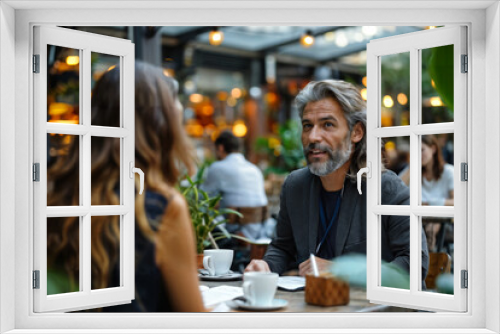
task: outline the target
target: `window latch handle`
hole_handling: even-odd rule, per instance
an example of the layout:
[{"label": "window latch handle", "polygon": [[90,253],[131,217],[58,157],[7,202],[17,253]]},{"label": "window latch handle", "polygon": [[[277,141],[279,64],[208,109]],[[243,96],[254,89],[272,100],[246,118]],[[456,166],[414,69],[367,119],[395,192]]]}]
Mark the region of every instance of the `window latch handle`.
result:
[{"label": "window latch handle", "polygon": [[367,162],[367,166],[363,168],[360,169],[357,173],[357,188],[360,195],[362,194],[361,186],[362,182],[361,183],[362,175],[362,174],[366,173],[367,174],[367,178],[371,178],[371,162]]},{"label": "window latch handle", "polygon": [[139,168],[135,168],[134,166],[134,162],[130,161],[132,162],[129,163],[130,177],[132,180],[134,177],[134,173],[135,173],[139,174],[140,180],[140,189],[139,194],[141,194],[142,195],[144,187],[144,172]]}]

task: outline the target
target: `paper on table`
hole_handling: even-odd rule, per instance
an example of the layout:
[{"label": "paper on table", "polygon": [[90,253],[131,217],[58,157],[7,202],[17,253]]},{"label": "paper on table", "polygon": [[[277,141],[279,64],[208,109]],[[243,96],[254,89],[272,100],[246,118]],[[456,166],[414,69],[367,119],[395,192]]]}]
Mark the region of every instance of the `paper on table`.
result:
[{"label": "paper on table", "polygon": [[240,287],[236,287],[223,285],[212,288],[207,291],[202,292],[202,296],[205,307],[213,306],[220,303],[231,300],[237,297],[243,296],[243,289]]},{"label": "paper on table", "polygon": [[305,285],[305,278],[301,276],[280,276],[278,280],[278,288],[288,291],[298,291],[304,289]]}]

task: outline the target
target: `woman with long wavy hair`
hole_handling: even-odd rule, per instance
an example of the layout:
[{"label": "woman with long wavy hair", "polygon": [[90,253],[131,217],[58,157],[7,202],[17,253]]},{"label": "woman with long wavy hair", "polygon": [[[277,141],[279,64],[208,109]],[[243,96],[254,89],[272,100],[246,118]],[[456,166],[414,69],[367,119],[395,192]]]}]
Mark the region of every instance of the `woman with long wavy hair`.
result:
[{"label": "woman with long wavy hair", "polygon": [[[194,233],[185,199],[174,188],[183,172],[194,172],[194,151],[182,128],[176,90],[178,85],[174,80],[164,76],[161,69],[142,62],[135,63],[135,166],[143,170],[145,175],[144,194],[135,196],[135,287],[136,295],[131,304],[104,308],[105,311],[145,312],[182,311],[196,312],[204,309],[198,286]],[[118,216],[92,217],[91,229],[92,251],[92,288],[96,289],[119,286],[119,262],[120,236]],[[120,140],[101,137],[91,137],[91,181],[92,205],[120,205]],[[77,218],[60,218],[60,224],[52,224],[54,228],[48,228],[48,267],[66,271],[70,281],[75,281],[78,274],[78,242],[79,224]],[[67,155],[59,157],[48,169],[49,188],[47,205],[78,205],[78,141],[73,141]],[[95,85],[92,96],[92,125],[119,126],[120,94],[120,74],[118,67],[105,73]]]}]

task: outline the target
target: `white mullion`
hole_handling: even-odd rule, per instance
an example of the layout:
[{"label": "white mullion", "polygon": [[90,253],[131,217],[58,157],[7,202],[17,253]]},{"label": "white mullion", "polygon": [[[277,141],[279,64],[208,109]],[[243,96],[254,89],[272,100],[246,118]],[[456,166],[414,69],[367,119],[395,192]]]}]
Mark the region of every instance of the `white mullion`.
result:
[{"label": "white mullion", "polygon": [[106,216],[121,215],[125,214],[129,212],[129,208],[125,206],[121,205],[100,205],[96,206],[91,206],[90,208],[90,212],[92,216]]},{"label": "white mullion", "polygon": [[411,207],[408,205],[378,205],[373,208],[373,213],[375,213],[379,215],[409,215],[411,212]]},{"label": "white mullion", "polygon": [[[83,56],[80,61],[82,64],[82,71],[81,75],[82,79],[82,94],[81,99],[83,104],[82,113],[82,124],[86,127],[90,128],[91,124],[91,56],[89,48],[84,48],[82,52]],[[83,291],[90,294],[91,288],[91,216],[88,210],[83,219],[83,228],[82,232],[83,236],[82,254],[79,256],[82,260],[83,276]],[[91,203],[91,134],[88,132],[82,136],[83,138],[83,150],[81,154],[81,159],[83,167],[83,178],[82,182],[83,194],[83,206],[90,209]]]},{"label": "white mullion", "polygon": [[413,132],[418,135],[430,135],[445,134],[454,133],[455,129],[455,125],[454,122],[445,122],[443,123],[421,124],[420,125],[412,126],[412,132]]},{"label": "white mullion", "polygon": [[[121,230],[122,239],[120,241],[120,249],[123,260],[120,270],[122,287],[128,291],[128,298],[134,299],[135,271],[133,259],[135,250],[134,243],[134,229],[135,216],[134,218],[135,193],[134,178],[130,178],[129,174],[130,162],[135,162],[135,108],[134,110],[135,98],[134,94],[135,88],[135,79],[134,64],[135,60],[133,44],[130,44],[128,51],[120,59],[121,69],[120,74],[121,108],[121,126],[125,129],[129,130],[130,134],[122,139],[121,178],[121,183],[123,186],[121,192],[121,201],[125,207],[129,209],[127,214],[122,215],[121,220],[123,222]],[[141,196],[145,196],[144,192]]]},{"label": "white mullion", "polygon": [[367,162],[371,162],[372,177],[366,179],[367,185],[367,193],[366,197],[367,203],[367,236],[371,236],[367,240],[367,298],[374,298],[371,294],[376,291],[380,286],[380,267],[379,246],[380,242],[379,237],[379,216],[373,212],[373,208],[377,206],[380,195],[379,188],[377,180],[380,178],[379,171],[380,167],[379,164],[380,146],[379,139],[373,134],[380,125],[380,62],[380,58],[372,50],[373,44],[369,43],[367,47],[367,71],[368,87],[372,87],[367,92],[368,96],[367,103]]},{"label": "white mullion", "polygon": [[127,129],[115,127],[95,126],[91,126],[90,128],[90,132],[92,136],[106,137],[113,138],[122,138],[127,137],[130,133],[131,132]]},{"label": "white mullion", "polygon": [[[126,280],[124,279],[125,273],[125,248],[124,243],[126,234],[124,230],[125,226],[123,213],[119,218],[120,233],[119,252],[119,283],[122,288]],[[120,204],[124,205],[124,197],[127,196],[127,188],[125,184],[124,178],[128,176],[125,169],[131,167],[127,165],[125,156],[124,139],[120,139]],[[123,82],[125,69],[124,64],[124,60],[122,56],[119,57],[120,79],[120,123],[120,129],[127,130],[124,126],[125,120],[124,109],[125,111],[124,84]],[[135,147],[134,152],[135,154]]]},{"label": "white mullion", "polygon": [[[80,113],[79,120],[79,125],[71,126],[64,124],[50,123],[47,125],[55,125],[54,127],[55,133],[61,133],[61,130],[66,130],[65,134],[69,134],[78,135],[79,145],[79,204],[81,208],[85,210],[78,219],[79,231],[79,257],[80,261],[79,266],[79,291],[84,291],[84,281],[85,283],[83,255],[85,251],[84,243],[85,245],[84,234],[84,216],[89,208],[84,207],[84,199],[85,195],[84,190],[84,162],[82,153],[84,149],[83,136],[88,133],[88,127],[83,125],[84,114]],[[80,58],[79,67],[79,109],[84,111],[83,87],[84,79],[83,77],[84,73],[83,62],[80,60],[84,59],[83,50],[79,48],[79,60]],[[75,129],[82,133],[71,133],[71,131]],[[72,212],[75,208],[70,208]]]},{"label": "white mullion", "polygon": [[[84,135],[88,133],[89,131],[89,127],[83,125],[58,123],[54,123],[50,122],[52,123],[47,123],[46,128],[47,133],[51,133],[71,135]],[[82,105],[83,101],[80,101],[80,105]],[[79,107],[82,108],[82,106]]]},{"label": "white mullion", "polygon": [[89,213],[94,216],[101,216],[122,215],[127,213],[130,211],[128,207],[121,205],[102,205],[97,206],[52,206],[46,207],[46,216],[51,218],[56,217],[77,217],[84,216]]},{"label": "white mullion", "polygon": [[373,135],[374,135],[380,138],[396,137],[411,136],[411,134],[422,135],[428,135],[445,134],[454,133],[455,128],[455,124],[452,122],[448,122],[444,123],[439,123],[427,124],[404,126],[388,127],[378,128],[373,131]]},{"label": "white mullion", "polygon": [[411,207],[411,209],[412,213],[418,215],[418,216],[429,217],[446,217],[453,218],[455,215],[455,208],[452,206],[418,206],[414,207]]},{"label": "white mullion", "polygon": [[[421,122],[421,78],[420,53],[418,49],[414,48],[410,52],[410,125],[412,128],[412,132],[410,135],[410,206],[412,209],[416,208],[419,202],[420,194],[421,175],[419,166],[420,157],[420,153],[418,141],[418,136],[414,131]],[[419,267],[421,265],[420,246],[418,243],[418,217],[411,213],[410,217],[410,292],[414,293],[420,290],[421,278],[418,274],[420,272]]]},{"label": "white mullion", "polygon": [[455,215],[455,208],[451,206],[416,206],[412,207],[411,205],[378,205],[373,207],[373,213],[380,215],[407,215],[414,214],[418,216],[429,217],[444,217],[453,218]]},{"label": "white mullion", "polygon": [[386,127],[374,129],[373,134],[374,135],[380,138],[395,137],[409,136],[411,132],[411,127],[409,126],[396,126],[394,127]]},{"label": "white mullion", "polygon": [[89,211],[90,207],[80,206],[48,206],[50,207],[46,207],[46,216],[49,217],[78,217],[86,215]]}]

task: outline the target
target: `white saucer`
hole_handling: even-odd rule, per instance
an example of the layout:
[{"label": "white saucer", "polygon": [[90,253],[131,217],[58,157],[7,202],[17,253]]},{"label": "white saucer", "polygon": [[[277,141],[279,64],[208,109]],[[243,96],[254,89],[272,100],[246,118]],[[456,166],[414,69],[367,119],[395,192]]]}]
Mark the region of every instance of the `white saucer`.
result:
[{"label": "white saucer", "polygon": [[236,299],[226,303],[229,307],[235,308],[235,307],[246,310],[253,311],[271,311],[280,309],[285,307],[289,304],[287,300],[279,299],[275,299],[272,301],[272,305],[266,306],[260,306],[250,305],[245,301],[240,300]]},{"label": "white saucer", "polygon": [[199,273],[198,276],[201,280],[208,281],[232,281],[241,280],[243,276],[241,273],[235,273],[231,271],[229,273],[221,275],[212,276],[208,275],[208,271],[204,269],[199,269]]}]

